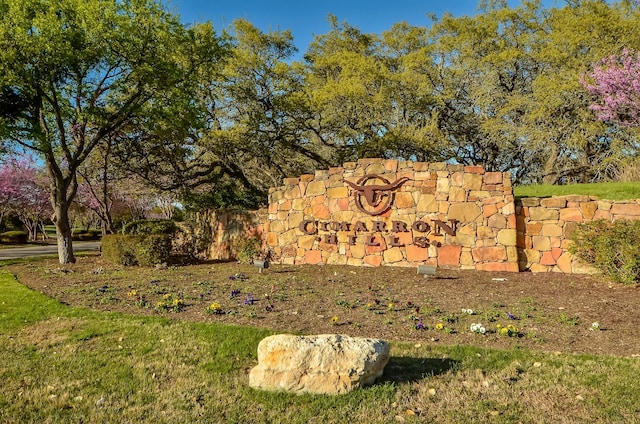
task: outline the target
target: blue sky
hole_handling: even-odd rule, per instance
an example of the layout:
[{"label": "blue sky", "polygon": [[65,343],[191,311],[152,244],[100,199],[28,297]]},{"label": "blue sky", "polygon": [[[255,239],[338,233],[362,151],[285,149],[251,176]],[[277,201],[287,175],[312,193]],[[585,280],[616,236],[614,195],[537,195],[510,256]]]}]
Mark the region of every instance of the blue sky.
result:
[{"label": "blue sky", "polygon": [[[326,18],[329,13],[336,15],[340,22],[346,22],[364,32],[379,34],[388,29],[395,23],[404,21],[417,26],[427,26],[430,22],[427,18],[427,13],[441,16],[447,11],[456,16],[476,15],[478,0],[315,0],[167,0],[168,9],[179,14],[184,23],[211,21],[217,30],[228,27],[235,19],[245,18],[261,30],[265,32],[272,30],[291,30],[296,45],[301,53],[305,52],[314,35],[321,35],[329,32],[329,25]],[[547,0],[542,3],[551,7],[562,0]],[[520,2],[509,0],[510,6],[517,6]]]}]

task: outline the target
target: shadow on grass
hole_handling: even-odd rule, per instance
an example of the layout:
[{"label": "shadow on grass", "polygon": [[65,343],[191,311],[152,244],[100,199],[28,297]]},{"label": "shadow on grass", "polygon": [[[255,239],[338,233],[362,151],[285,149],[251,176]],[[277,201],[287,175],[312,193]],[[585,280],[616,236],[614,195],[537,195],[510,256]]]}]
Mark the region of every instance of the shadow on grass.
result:
[{"label": "shadow on grass", "polygon": [[443,359],[431,358],[397,357],[392,356],[385,368],[384,373],[379,382],[394,382],[398,383],[415,382],[426,378],[444,374],[450,371],[457,369],[459,361],[447,358]]}]

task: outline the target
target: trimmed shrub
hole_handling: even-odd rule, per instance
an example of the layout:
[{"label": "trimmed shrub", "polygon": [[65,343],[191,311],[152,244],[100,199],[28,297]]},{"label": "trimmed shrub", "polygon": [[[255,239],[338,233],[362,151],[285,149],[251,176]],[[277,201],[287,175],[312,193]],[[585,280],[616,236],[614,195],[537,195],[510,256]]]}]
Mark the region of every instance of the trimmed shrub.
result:
[{"label": "trimmed shrub", "polygon": [[145,266],[152,266],[156,264],[167,262],[171,256],[171,236],[163,234],[135,235],[125,235],[118,234],[114,235],[105,235],[102,240],[102,256],[107,260],[113,263],[125,266],[132,266],[136,265]]},{"label": "trimmed shrub", "polygon": [[126,224],[123,228],[123,234],[128,235],[140,235],[159,234],[172,235],[177,231],[177,227],[174,221],[170,220],[139,220]]},{"label": "trimmed shrub", "polygon": [[28,234],[23,231],[8,231],[0,234],[0,243],[17,244],[23,244],[27,243],[28,239]]},{"label": "trimmed shrub", "polygon": [[572,243],[569,251],[585,262],[594,266],[614,281],[629,284],[640,282],[640,221],[618,220],[613,223],[602,220],[597,220],[578,225],[571,236]]},{"label": "trimmed shrub", "polygon": [[73,234],[73,236],[74,240],[85,241],[96,240],[100,239],[100,237],[102,234],[101,230],[91,229],[89,230],[75,230]]}]

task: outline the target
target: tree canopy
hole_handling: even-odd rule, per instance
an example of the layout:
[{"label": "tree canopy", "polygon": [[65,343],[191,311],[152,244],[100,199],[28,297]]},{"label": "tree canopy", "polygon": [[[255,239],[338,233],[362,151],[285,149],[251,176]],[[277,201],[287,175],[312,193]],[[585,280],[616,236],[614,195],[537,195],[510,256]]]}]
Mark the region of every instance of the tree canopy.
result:
[{"label": "tree canopy", "polygon": [[[215,67],[224,50],[209,23],[187,28],[161,4],[153,0],[0,0],[0,117],[0,138],[5,145],[13,144],[37,153],[46,165],[51,187],[51,202],[55,213],[60,263],[74,262],[68,216],[68,211],[78,187],[77,171],[98,145],[126,131],[131,132],[137,122],[147,120],[153,115],[166,113],[165,106],[179,104],[185,107],[184,114],[188,115],[192,107],[183,97],[191,95],[190,89],[202,68]],[[131,137],[119,139],[123,143],[158,142],[159,137],[174,136],[157,131],[147,141]]]}]

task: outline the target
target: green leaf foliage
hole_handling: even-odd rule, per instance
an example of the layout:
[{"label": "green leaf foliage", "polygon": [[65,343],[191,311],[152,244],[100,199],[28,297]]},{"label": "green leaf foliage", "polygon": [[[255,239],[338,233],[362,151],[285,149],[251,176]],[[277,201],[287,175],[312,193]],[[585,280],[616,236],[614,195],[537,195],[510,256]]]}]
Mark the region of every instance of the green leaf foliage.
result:
[{"label": "green leaf foliage", "polygon": [[126,235],[119,234],[115,235],[107,235],[102,238],[102,254],[105,259],[115,264],[126,266],[152,266],[157,264],[166,263],[170,260],[171,254],[171,236],[164,234],[132,235]]},{"label": "green leaf foliage", "polygon": [[640,282],[640,221],[618,220],[613,223],[601,220],[578,224],[571,237],[572,243],[570,247],[570,252],[589,264],[593,265],[615,281],[628,284]]}]

